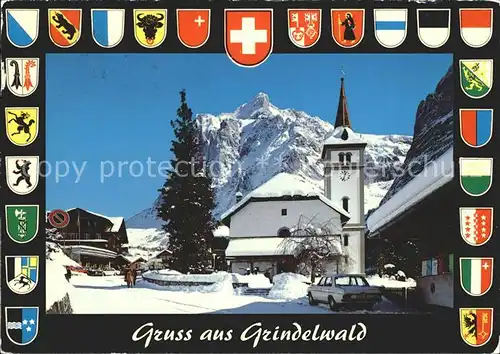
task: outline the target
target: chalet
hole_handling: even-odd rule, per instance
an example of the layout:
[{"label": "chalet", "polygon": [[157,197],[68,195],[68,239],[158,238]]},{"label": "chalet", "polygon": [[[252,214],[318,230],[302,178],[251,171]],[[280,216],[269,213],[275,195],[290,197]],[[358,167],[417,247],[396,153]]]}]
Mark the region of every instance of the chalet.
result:
[{"label": "chalet", "polygon": [[121,254],[115,258],[115,265],[120,268],[130,267],[131,266],[135,264],[137,264],[140,268],[143,264],[147,264],[147,260],[140,256],[136,257],[128,257]]},{"label": "chalet", "polygon": [[173,253],[169,250],[166,249],[159,252],[150,258],[149,258],[147,262],[148,266],[152,269],[162,269],[166,267],[170,258],[171,258],[172,254]]},{"label": "chalet", "polygon": [[109,217],[79,208],[74,208],[66,210],[70,217],[70,223],[64,228],[60,230],[62,237],[60,241],[61,245],[70,256],[72,258],[83,265],[89,264],[94,265],[112,264],[117,256],[123,251],[122,245],[128,243],[127,233],[124,218],[122,217]]},{"label": "chalet", "polygon": [[311,181],[295,175],[280,173],[244,197],[240,194],[235,195],[236,204],[221,216],[222,223],[229,227],[229,243],[225,252],[225,258],[229,263],[230,271],[244,274],[248,268],[257,269],[262,272],[269,272],[271,276],[283,272],[296,272],[300,253],[305,243],[311,242],[311,235],[304,229],[318,225],[328,225],[328,232],[322,234],[318,242],[328,243],[338,259],[323,265],[329,272],[341,272],[363,273],[365,269],[365,255],[364,194],[364,150],[367,144],[352,129],[348,111],[343,78],[342,77],[335,127],[331,137],[326,140],[323,145],[322,158],[325,166],[324,185],[324,192],[320,191]]},{"label": "chalet", "polygon": [[420,257],[420,273],[416,280],[418,290],[425,304],[447,308],[453,308],[453,255],[449,253],[450,244],[456,243],[456,235],[457,210],[447,205],[446,201],[453,200],[457,192],[456,187],[452,182],[454,175],[453,148],[450,149],[424,167],[422,171],[414,177],[369,216],[367,223],[370,240],[389,240],[394,244],[401,246],[406,242],[410,241],[417,246]]}]

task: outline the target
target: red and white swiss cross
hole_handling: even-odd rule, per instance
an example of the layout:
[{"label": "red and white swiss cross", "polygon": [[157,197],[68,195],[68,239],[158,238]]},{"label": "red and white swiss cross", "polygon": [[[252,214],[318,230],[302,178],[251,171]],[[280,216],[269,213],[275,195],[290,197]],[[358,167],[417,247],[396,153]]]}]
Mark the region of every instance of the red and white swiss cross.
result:
[{"label": "red and white swiss cross", "polygon": [[260,65],[269,57],[272,52],[273,46],[273,9],[225,9],[224,27],[224,40],[226,53],[235,64],[245,67],[254,67]]}]

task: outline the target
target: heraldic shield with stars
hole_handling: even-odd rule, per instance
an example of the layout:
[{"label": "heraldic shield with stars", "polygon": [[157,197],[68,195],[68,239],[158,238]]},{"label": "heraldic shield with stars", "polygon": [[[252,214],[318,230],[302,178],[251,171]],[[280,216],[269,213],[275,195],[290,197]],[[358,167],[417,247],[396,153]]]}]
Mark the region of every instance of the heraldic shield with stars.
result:
[{"label": "heraldic shield with stars", "polygon": [[6,256],[5,258],[6,278],[7,284],[10,290],[17,294],[26,294],[31,292],[36,287],[38,280],[39,258],[38,256]]},{"label": "heraldic shield with stars", "polygon": [[5,307],[6,334],[10,341],[18,345],[27,345],[34,341],[38,333],[39,310],[38,307]]}]

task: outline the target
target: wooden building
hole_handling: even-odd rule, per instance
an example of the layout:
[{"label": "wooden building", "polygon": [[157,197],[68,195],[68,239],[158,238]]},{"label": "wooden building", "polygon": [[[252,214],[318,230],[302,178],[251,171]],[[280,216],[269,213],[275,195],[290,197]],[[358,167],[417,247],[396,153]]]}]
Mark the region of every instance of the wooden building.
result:
[{"label": "wooden building", "polygon": [[79,208],[72,208],[67,211],[70,217],[70,222],[66,227],[60,230],[63,238],[59,241],[61,245],[74,260],[84,265],[90,264],[95,265],[105,264],[109,265],[113,264],[116,257],[123,252],[122,245],[128,243],[128,239],[125,222],[123,217],[109,217]]},{"label": "wooden building", "polygon": [[[389,240],[396,248],[401,250],[408,242],[412,243],[418,251],[418,255],[412,260],[412,264],[407,264],[408,269],[416,269],[417,290],[424,304],[444,308],[453,308],[453,270],[454,258],[450,251],[450,245],[456,243],[456,238],[461,236],[456,232],[458,219],[456,209],[447,205],[445,201],[453,199],[457,192],[456,186],[453,182],[453,152],[450,148],[430,166],[426,168],[415,177],[370,215],[367,221],[369,232],[369,241],[370,247],[379,247],[379,252],[383,252],[384,240]],[[437,170],[434,166],[440,166]]]}]

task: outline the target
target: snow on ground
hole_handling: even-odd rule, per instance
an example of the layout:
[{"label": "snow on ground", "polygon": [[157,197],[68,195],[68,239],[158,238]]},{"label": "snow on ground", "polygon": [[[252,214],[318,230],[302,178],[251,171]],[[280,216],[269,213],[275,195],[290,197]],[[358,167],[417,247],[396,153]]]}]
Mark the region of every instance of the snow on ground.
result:
[{"label": "snow on ground", "polygon": [[157,285],[145,282],[139,278],[135,288],[127,288],[122,276],[104,277],[92,277],[75,277],[70,280],[73,285],[70,295],[74,314],[182,314],[189,313],[193,314],[206,313],[235,314],[247,314],[251,313],[264,314],[283,314],[328,313],[329,311],[326,307],[316,306],[309,306],[305,301],[288,301],[281,299],[271,299],[259,296],[244,296],[228,294],[226,289],[211,293],[190,292],[182,291],[168,291]]},{"label": "snow on ground", "polygon": [[262,274],[258,274],[242,275],[234,273],[230,275],[232,275],[233,282],[240,283],[247,283],[249,288],[271,288],[273,284],[271,284],[270,280]]},{"label": "snow on ground", "polygon": [[[302,283],[308,279],[296,274],[281,274],[274,278],[276,285],[268,297],[260,296],[237,295],[232,288],[231,281],[227,281],[230,274],[225,273],[219,277],[225,281],[218,282],[208,293],[206,286],[202,291],[199,287],[173,287],[169,289],[165,287],[146,282],[139,278],[135,288],[127,288],[122,276],[92,277],[73,277],[71,281],[70,296],[74,314],[171,314],[184,313],[197,314],[204,313],[237,314],[297,314],[346,313],[343,311],[331,312],[326,305],[309,306],[306,296],[307,284]],[[383,302],[376,305],[371,313],[392,313],[403,312],[395,305],[383,297]],[[354,311],[354,313],[368,313],[368,311]]]},{"label": "snow on ground", "polygon": [[[52,242],[47,242],[46,250],[49,250],[46,261],[46,306],[47,311],[55,302],[62,300],[66,294],[71,292],[72,286],[67,281],[65,277],[66,271],[66,266],[80,266],[78,263],[72,260],[64,254],[61,248]],[[88,276],[82,275],[82,278]]]},{"label": "snow on ground", "polygon": [[368,283],[373,286],[383,286],[387,288],[405,288],[416,287],[416,281],[411,278],[409,278],[405,281],[400,281],[393,279],[388,278],[390,277],[381,277],[378,275],[374,275],[372,276],[368,276],[367,279]]},{"label": "snow on ground", "polygon": [[281,273],[273,277],[273,285],[269,293],[269,298],[287,299],[291,299],[304,298],[306,295],[310,280],[304,276],[299,274],[289,273]]}]

